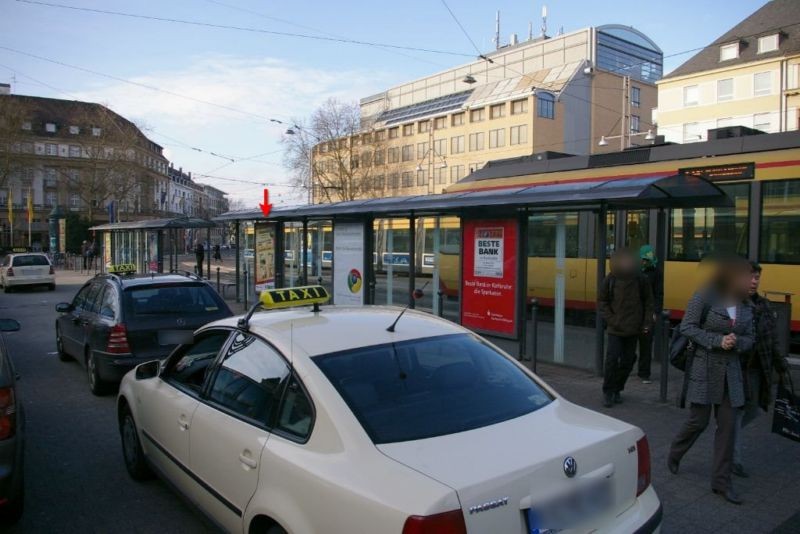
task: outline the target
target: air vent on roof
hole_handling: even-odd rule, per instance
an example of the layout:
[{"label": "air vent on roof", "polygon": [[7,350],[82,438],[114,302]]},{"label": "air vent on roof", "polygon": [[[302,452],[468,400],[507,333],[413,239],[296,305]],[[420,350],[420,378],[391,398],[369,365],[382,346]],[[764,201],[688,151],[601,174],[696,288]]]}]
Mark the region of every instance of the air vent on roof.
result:
[{"label": "air vent on roof", "polygon": [[732,138],[738,138],[748,136],[764,134],[765,132],[755,129],[743,126],[731,126],[727,127],[723,127],[708,130],[708,141]]},{"label": "air vent on roof", "polygon": [[630,164],[648,162],[650,157],[650,147],[629,151],[608,153],[604,154],[597,154],[589,156],[589,167],[591,168]]}]

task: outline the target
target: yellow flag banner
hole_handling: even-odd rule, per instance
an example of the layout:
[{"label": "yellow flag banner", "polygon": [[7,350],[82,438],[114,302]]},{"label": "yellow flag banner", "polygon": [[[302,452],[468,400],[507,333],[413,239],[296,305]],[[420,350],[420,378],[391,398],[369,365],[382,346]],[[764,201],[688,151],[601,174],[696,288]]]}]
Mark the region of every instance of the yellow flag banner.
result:
[{"label": "yellow flag banner", "polygon": [[9,189],[7,200],[7,209],[9,224],[13,227],[14,220],[13,215],[13,194],[10,188]]},{"label": "yellow flag banner", "polygon": [[33,202],[32,191],[29,187],[27,201],[27,215],[28,223],[31,224],[33,220]]}]

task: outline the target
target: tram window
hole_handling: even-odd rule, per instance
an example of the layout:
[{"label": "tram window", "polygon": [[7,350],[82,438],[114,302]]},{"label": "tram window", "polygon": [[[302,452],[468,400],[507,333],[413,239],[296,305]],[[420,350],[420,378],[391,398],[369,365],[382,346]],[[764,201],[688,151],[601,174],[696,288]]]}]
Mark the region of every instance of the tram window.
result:
[{"label": "tram window", "polygon": [[800,180],[786,180],[764,183],[762,191],[762,215],[759,240],[760,246],[760,261],[767,263],[785,263],[796,264],[800,263],[800,248],[797,244],[797,237],[800,233]]},{"label": "tram window", "polygon": [[670,237],[669,260],[696,261],[711,253],[733,253],[746,256],[748,252],[748,234],[749,184],[733,184],[720,186],[735,202],[735,207],[711,208],[685,208],[672,210],[670,221]]},{"label": "tram window", "polygon": [[[529,216],[528,257],[554,257],[556,250],[556,234],[558,218],[557,214],[550,213],[546,214],[538,214]],[[577,212],[564,213],[566,245],[566,257],[578,257],[579,229],[578,216]]]},{"label": "tram window", "polygon": [[626,232],[626,247],[637,250],[643,245],[649,243],[649,212],[646,210],[627,211]]}]

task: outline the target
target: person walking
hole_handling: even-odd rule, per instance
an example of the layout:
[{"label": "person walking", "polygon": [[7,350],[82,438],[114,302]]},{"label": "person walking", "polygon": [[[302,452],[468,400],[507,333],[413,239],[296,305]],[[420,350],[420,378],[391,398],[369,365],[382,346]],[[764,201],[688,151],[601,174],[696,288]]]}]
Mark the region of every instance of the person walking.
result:
[{"label": "person walking", "polygon": [[[647,280],[653,294],[654,305],[653,325],[663,308],[663,275],[657,264],[657,258],[651,245],[645,244],[640,247],[639,254],[641,265],[641,271]],[[644,384],[651,384],[651,368],[653,345],[653,329],[648,329],[640,334],[638,340],[638,376]]]},{"label": "person walking", "polygon": [[201,278],[203,275],[203,265],[205,254],[205,249],[203,245],[200,241],[197,241],[195,248],[196,264],[196,272]]},{"label": "person walking", "polygon": [[679,331],[694,345],[694,354],[687,366],[685,378],[688,382],[686,390],[686,401],[690,403],[689,417],[671,443],[667,461],[669,471],[677,475],[681,460],[708,425],[713,410],[717,425],[714,440],[711,483],[711,491],[733,504],[741,504],[742,500],[732,486],[731,477],[736,412],[745,404],[744,383],[740,358],[751,351],[754,342],[752,305],[747,298],[750,285],[750,263],[743,258],[735,257],[718,262],[709,284],[695,293],[689,301]]},{"label": "person walking", "polygon": [[771,400],[773,370],[780,376],[788,371],[788,363],[782,352],[776,333],[776,317],[767,299],[758,294],[762,271],[761,265],[756,262],[751,262],[751,279],[749,289],[749,299],[753,308],[754,342],[753,349],[742,358],[743,374],[745,389],[745,407],[737,412],[735,422],[732,473],[737,476],[745,478],[749,476],[743,465],[742,436],[742,428],[748,425],[758,414],[759,408],[767,413]]},{"label": "person walking", "polygon": [[221,248],[219,244],[215,244],[217,245],[214,245],[213,253],[213,257],[216,262],[221,263],[222,263],[221,250]]},{"label": "person walking", "polygon": [[599,312],[605,321],[608,341],[604,371],[603,394],[603,403],[606,408],[622,401],[621,393],[636,360],[636,346],[639,335],[651,331],[654,312],[653,294],[650,285],[638,268],[635,256],[626,248],[613,253],[611,257],[611,271],[601,285],[598,297],[598,306]]},{"label": "person walking", "polygon": [[87,270],[88,257],[88,253],[89,247],[87,240],[83,240],[80,248],[80,252],[82,259],[82,270]]}]

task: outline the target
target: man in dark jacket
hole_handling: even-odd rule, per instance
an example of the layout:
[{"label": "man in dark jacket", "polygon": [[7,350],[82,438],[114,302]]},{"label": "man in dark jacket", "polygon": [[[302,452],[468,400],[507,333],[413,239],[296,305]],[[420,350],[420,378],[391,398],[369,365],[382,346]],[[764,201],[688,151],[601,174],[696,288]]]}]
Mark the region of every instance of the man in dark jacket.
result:
[{"label": "man in dark jacket", "polygon": [[652,329],[652,320],[654,312],[654,300],[652,290],[645,277],[640,273],[635,256],[629,250],[621,250],[614,253],[611,258],[611,271],[601,285],[598,297],[598,310],[605,321],[607,333],[607,349],[603,384],[604,406],[609,407],[614,403],[622,402],[620,393],[623,389],[636,360],[636,347],[639,335]]},{"label": "man in dark jacket", "polygon": [[[647,280],[653,294],[654,300],[654,313],[659,314],[663,307],[663,277],[660,269],[658,268],[656,255],[651,245],[645,244],[640,247],[639,251],[639,255],[641,262],[641,271]],[[638,366],[638,375],[644,384],[651,384],[651,367],[653,343],[653,331],[650,329],[641,333],[638,340],[639,349]],[[653,320],[657,320],[655,314]]]},{"label": "man in dark jacket", "polygon": [[203,276],[203,268],[204,256],[205,250],[203,244],[199,241],[195,245],[196,266],[196,270],[197,274],[201,277]]},{"label": "man in dark jacket", "polygon": [[752,273],[750,291],[750,300],[753,305],[753,319],[755,338],[753,350],[743,357],[742,361],[746,400],[744,408],[736,413],[732,474],[742,477],[748,477],[742,463],[742,452],[741,435],[742,427],[747,425],[757,416],[759,407],[766,412],[771,402],[773,369],[779,375],[788,371],[788,364],[782,352],[776,333],[776,317],[767,299],[758,294],[762,269],[759,263],[751,262]]}]

